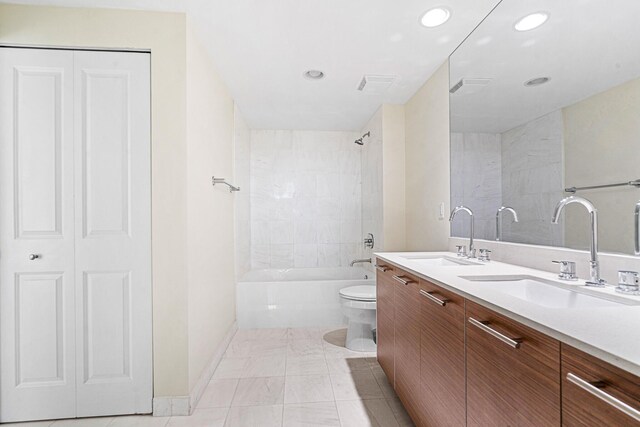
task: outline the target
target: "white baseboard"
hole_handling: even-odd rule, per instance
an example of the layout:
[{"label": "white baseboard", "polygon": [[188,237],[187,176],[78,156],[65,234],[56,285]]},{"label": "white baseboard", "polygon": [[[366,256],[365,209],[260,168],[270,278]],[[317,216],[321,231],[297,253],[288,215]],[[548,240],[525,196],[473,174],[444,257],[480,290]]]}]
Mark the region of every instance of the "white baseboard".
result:
[{"label": "white baseboard", "polygon": [[203,371],[198,381],[191,391],[190,396],[181,396],[159,397],[153,399],[153,416],[188,416],[193,412],[213,375],[238,328],[235,321],[229,329],[207,366]]}]

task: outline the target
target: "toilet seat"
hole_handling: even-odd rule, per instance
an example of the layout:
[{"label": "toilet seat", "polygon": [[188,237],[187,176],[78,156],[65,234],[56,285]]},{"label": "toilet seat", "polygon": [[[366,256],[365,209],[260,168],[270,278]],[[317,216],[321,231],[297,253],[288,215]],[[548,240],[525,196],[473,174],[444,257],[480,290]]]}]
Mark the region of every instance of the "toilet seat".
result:
[{"label": "toilet seat", "polygon": [[340,296],[343,298],[355,301],[372,302],[376,302],[376,286],[372,285],[361,285],[359,286],[355,286],[344,288],[339,291]]}]

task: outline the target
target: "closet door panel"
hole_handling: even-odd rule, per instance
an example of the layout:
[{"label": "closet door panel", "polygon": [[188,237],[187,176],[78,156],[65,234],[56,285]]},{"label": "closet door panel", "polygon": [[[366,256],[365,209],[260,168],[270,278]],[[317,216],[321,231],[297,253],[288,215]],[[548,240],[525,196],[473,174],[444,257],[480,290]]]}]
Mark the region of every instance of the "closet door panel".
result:
[{"label": "closet door panel", "polygon": [[74,270],[73,173],[73,53],[68,51],[0,48],[0,369],[0,422],[75,417]]},{"label": "closet door panel", "polygon": [[151,329],[150,186],[150,58],[147,53],[75,52],[75,92],[76,177],[76,300],[83,302],[77,305],[77,358],[78,416],[92,416],[151,412],[152,386]]}]

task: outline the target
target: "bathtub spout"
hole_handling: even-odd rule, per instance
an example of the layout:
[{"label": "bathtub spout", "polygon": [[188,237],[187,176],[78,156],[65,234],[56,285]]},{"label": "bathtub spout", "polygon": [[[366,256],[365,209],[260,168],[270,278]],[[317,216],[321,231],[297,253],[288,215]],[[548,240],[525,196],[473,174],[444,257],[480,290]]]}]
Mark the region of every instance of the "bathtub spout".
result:
[{"label": "bathtub spout", "polygon": [[358,259],[351,261],[350,265],[352,268],[355,264],[360,263],[370,263],[372,262],[371,258],[367,259]]}]

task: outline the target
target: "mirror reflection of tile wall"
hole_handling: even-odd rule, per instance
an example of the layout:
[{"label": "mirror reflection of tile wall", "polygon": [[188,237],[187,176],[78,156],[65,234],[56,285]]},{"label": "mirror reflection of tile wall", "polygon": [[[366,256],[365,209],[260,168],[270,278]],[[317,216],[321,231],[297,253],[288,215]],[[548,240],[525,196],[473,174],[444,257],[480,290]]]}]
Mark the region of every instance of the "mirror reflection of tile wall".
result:
[{"label": "mirror reflection of tile wall", "polygon": [[[554,226],[548,219],[556,204],[563,196],[563,166],[561,161],[563,148],[563,125],[561,112],[554,112],[503,133],[451,133],[452,206],[467,205],[471,207],[476,217],[476,238],[492,240],[496,239],[495,218],[497,209],[504,205],[518,207],[519,221],[516,225],[508,215],[503,220],[503,240],[511,242],[555,246],[563,246],[564,240],[563,227]],[[452,223],[452,235],[456,237],[468,236],[469,226],[467,220]]]}]

